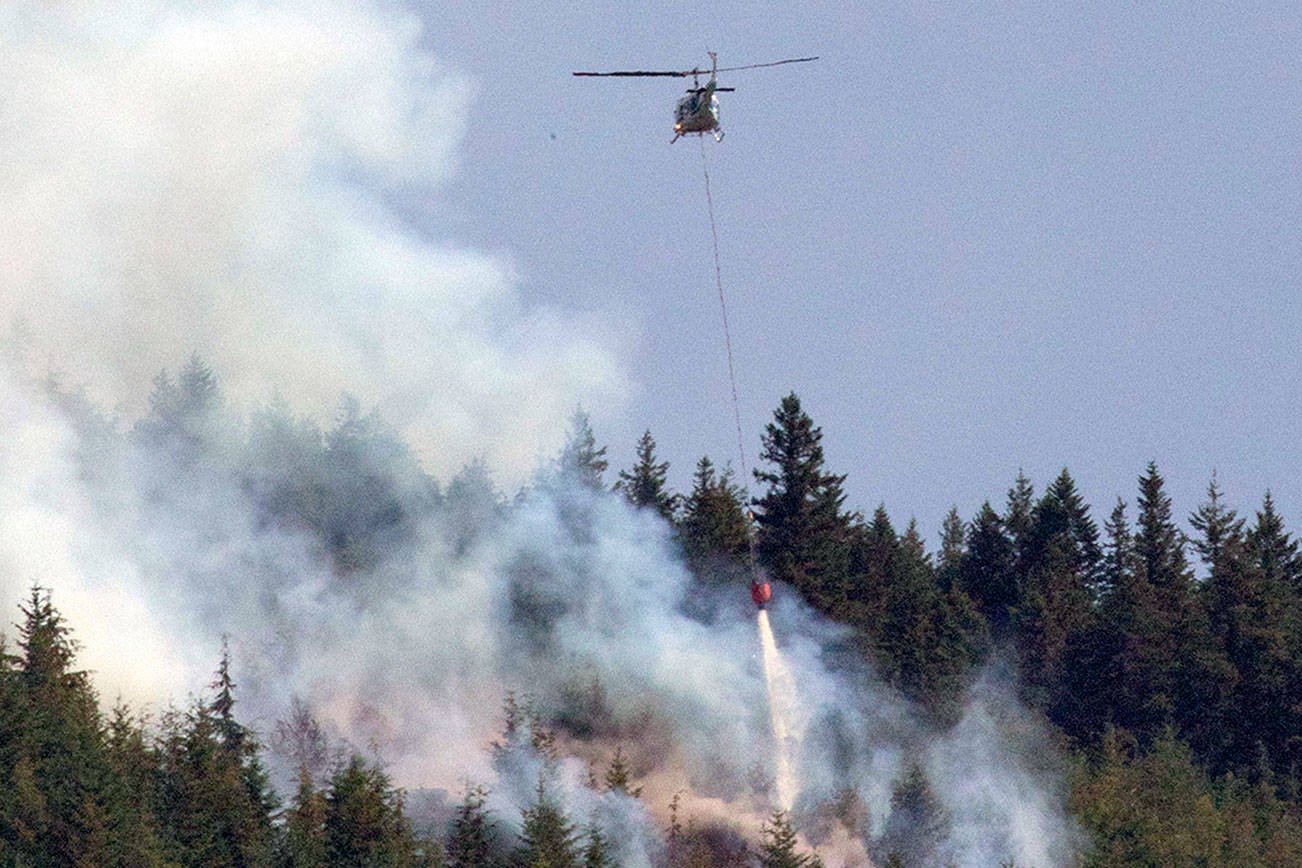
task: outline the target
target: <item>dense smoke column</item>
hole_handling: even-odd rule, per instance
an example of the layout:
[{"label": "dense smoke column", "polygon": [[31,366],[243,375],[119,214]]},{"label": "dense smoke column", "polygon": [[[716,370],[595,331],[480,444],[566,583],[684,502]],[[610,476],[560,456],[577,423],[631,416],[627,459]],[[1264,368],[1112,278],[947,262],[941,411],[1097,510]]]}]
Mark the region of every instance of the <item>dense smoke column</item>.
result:
[{"label": "dense smoke column", "polygon": [[791,759],[794,736],[793,716],[795,700],[795,685],[790,671],[783,660],[777,647],[766,610],[760,608],[757,619],[758,629],[763,651],[763,659],[769,707],[771,729],[776,749],[777,771],[775,784],[779,806],[784,810],[791,810],[798,789]]}]

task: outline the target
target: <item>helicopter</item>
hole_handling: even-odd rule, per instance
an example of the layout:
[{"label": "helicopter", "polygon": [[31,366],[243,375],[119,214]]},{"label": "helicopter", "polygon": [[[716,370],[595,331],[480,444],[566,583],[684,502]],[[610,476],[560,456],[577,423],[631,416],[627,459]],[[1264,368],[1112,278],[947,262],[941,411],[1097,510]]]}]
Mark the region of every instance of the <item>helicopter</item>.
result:
[{"label": "helicopter", "polygon": [[772,62],[731,67],[718,69],[716,52],[708,52],[711,62],[708,82],[702,87],[699,78],[706,74],[706,70],[698,68],[682,71],[657,71],[641,70],[602,72],[573,72],[574,77],[693,77],[693,86],[687,90],[687,95],[678,99],[675,109],[672,144],[682,137],[691,133],[701,136],[708,132],[712,134],[717,142],[725,136],[719,121],[719,105],[717,93],[735,91],[734,87],[719,87],[717,81],[717,73],[782,65],[817,60],[818,56],[788,59]]}]

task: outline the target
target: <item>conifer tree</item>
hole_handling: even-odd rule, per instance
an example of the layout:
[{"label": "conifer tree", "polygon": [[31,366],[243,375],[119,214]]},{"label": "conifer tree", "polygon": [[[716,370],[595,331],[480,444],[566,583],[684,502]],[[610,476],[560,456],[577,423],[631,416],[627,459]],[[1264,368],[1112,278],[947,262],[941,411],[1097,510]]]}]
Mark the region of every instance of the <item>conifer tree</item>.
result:
[{"label": "conifer tree", "polygon": [[849,563],[850,526],[853,516],[842,512],[844,475],[829,474],[824,468],[821,431],[802,409],[798,397],[792,393],[783,398],[763,436],[761,458],[772,466],[772,470],[754,470],[755,479],[767,485],[767,491],[755,502],[758,507],[758,552],[775,576],[795,586],[814,606],[832,614],[840,610],[845,602]]},{"label": "conifer tree", "polygon": [[[945,715],[956,710],[957,697],[969,666],[974,662],[977,650],[984,644],[980,626],[965,619],[957,607],[969,602],[961,595],[944,594],[937,585],[935,573],[915,523],[911,523],[894,547],[884,588],[882,610],[877,622],[871,625],[875,634],[879,665],[883,674],[906,693]],[[968,635],[969,628],[978,635]]]},{"label": "conifer tree", "polygon": [[733,482],[730,468],[717,475],[714,466],[708,457],[702,457],[697,463],[692,490],[683,507],[680,525],[680,536],[685,553],[694,567],[708,575],[714,572],[723,572],[725,581],[732,575],[724,566],[745,564],[748,555],[750,527],[742,489]]},{"label": "conifer tree", "polygon": [[967,541],[967,552],[960,564],[961,587],[976,605],[989,624],[992,634],[997,638],[1006,634],[1012,610],[1017,603],[1018,591],[1014,569],[1015,556],[1013,543],[1005,533],[1003,521],[987,501],[970,524]]},{"label": "conifer tree", "polygon": [[1256,521],[1246,539],[1248,550],[1255,562],[1266,592],[1278,597],[1288,594],[1296,594],[1302,587],[1299,583],[1299,578],[1302,574],[1302,558],[1298,551],[1298,541],[1291,539],[1284,529],[1283,521],[1275,510],[1272,496],[1268,489],[1264,497],[1261,510],[1256,513]]},{"label": "conifer tree", "polygon": [[1034,499],[1034,488],[1028,478],[1020,468],[1013,486],[1007,493],[1005,512],[1001,519],[1002,525],[1009,537],[1014,551],[1015,559],[1013,568],[1018,576],[1024,571],[1026,558],[1031,542],[1031,534],[1033,523]]},{"label": "conifer tree", "polygon": [[328,865],[327,856],[326,824],[327,806],[325,795],[315,787],[312,777],[306,766],[300,766],[297,790],[291,805],[284,815],[284,822],[281,834],[279,865],[283,868],[324,868]]},{"label": "conifer tree", "polygon": [[891,808],[882,837],[877,843],[877,850],[882,855],[893,854],[900,858],[903,864],[914,865],[946,864],[939,849],[949,833],[950,818],[934,794],[921,768],[915,761],[908,765],[904,775],[896,784],[891,797]]},{"label": "conifer tree", "polygon": [[143,725],[133,717],[126,706],[119,704],[113,711],[107,727],[105,742],[109,771],[105,781],[104,808],[108,826],[105,853],[106,864],[129,866],[163,866],[169,863],[152,808],[154,780],[158,762],[156,754],[146,743]]},{"label": "conifer tree", "polygon": [[174,382],[165,369],[154,378],[154,391],[149,397],[149,412],[135,426],[136,435],[152,446],[169,452],[169,469],[194,467],[205,453],[213,450],[220,431],[222,403],[215,373],[196,354],[192,354]]},{"label": "conifer tree", "polygon": [[609,852],[610,848],[608,840],[598,825],[593,822],[586,831],[587,842],[584,848],[582,864],[584,868],[613,868],[616,864]]},{"label": "conifer tree", "polygon": [[965,524],[960,517],[956,506],[952,506],[942,522],[941,533],[941,543],[937,567],[937,579],[942,590],[947,591],[961,586],[961,564],[965,552],[967,531]]},{"label": "conifer tree", "polygon": [[1189,519],[1190,524],[1201,535],[1190,541],[1208,569],[1213,582],[1227,555],[1227,549],[1233,549],[1242,543],[1244,520],[1238,517],[1234,511],[1223,504],[1215,472],[1213,472],[1207,491],[1207,501],[1199,506]]},{"label": "conifer tree", "polygon": [[465,794],[453,821],[447,849],[447,863],[450,868],[489,868],[495,864],[493,840],[493,824],[485,807],[487,793],[482,787],[467,785]]},{"label": "conifer tree", "polygon": [[631,787],[631,771],[622,751],[622,746],[617,746],[609,768],[605,776],[605,780],[607,791],[622,793],[637,798],[641,796],[642,787]]},{"label": "conifer tree", "polygon": [[[1298,600],[1293,590],[1297,543],[1288,538],[1268,492],[1253,527],[1245,534],[1234,513],[1219,506],[1214,488],[1209,490],[1209,500],[1191,520],[1204,533],[1195,544],[1205,560],[1214,556],[1206,591],[1211,627],[1234,670],[1235,682],[1225,699],[1218,724],[1206,740],[1212,743],[1216,769],[1230,769],[1259,779],[1258,766],[1288,772],[1298,760],[1297,733],[1302,725],[1302,712],[1295,698],[1299,693],[1302,647]],[[1206,754],[1205,745],[1199,741],[1195,746]]]},{"label": "conifer tree", "polygon": [[616,489],[621,491],[634,506],[656,509],[667,521],[672,521],[676,512],[679,498],[668,491],[666,483],[669,463],[656,461],[655,450],[656,444],[648,429],[640,438],[636,449],[637,462],[630,471],[620,471]]},{"label": "conifer tree", "polygon": [[377,865],[405,868],[437,864],[438,860],[431,845],[416,840],[412,834],[410,822],[403,812],[402,792],[393,788],[388,777],[382,770],[366,763],[361,757],[355,755],[332,778],[325,799],[324,833],[327,865],[361,868]]},{"label": "conifer tree", "polygon": [[759,861],[760,868],[813,868],[823,863],[815,856],[798,852],[796,834],[785,812],[776,809],[762,828],[763,840],[760,848]]},{"label": "conifer tree", "polygon": [[535,802],[523,811],[523,825],[521,833],[521,846],[516,856],[515,864],[521,868],[579,868],[578,836],[572,823],[566,816],[558,803],[547,794],[542,780],[540,778]]},{"label": "conifer tree", "polygon": [[874,632],[871,627],[881,623],[887,602],[891,568],[899,541],[884,505],[878,504],[869,523],[855,522],[851,528],[850,573],[846,595],[850,604],[851,616],[864,628]]},{"label": "conifer tree", "polygon": [[1013,620],[1021,658],[1024,692],[1036,704],[1056,716],[1073,713],[1075,697],[1063,696],[1063,675],[1070,648],[1079,646],[1092,630],[1094,617],[1093,601],[1101,559],[1097,530],[1069,472],[1065,468],[1034,507],[1024,556],[1025,570]]},{"label": "conifer tree", "polygon": [[602,475],[609,465],[605,457],[606,447],[596,448],[595,441],[588,414],[580,408],[576,408],[570,419],[570,428],[565,445],[559,459],[560,471],[563,477],[594,490],[600,490],[603,486]]},{"label": "conifer tree", "polygon": [[160,765],[157,779],[156,806],[161,832],[169,850],[186,864],[239,864],[249,866],[270,865],[274,857],[273,832],[270,816],[277,804],[258,756],[258,741],[233,718],[234,699],[227,655],[224,651],[213,686],[218,694],[212,702],[196,701],[187,713],[170,711],[164,715],[159,743]]},{"label": "conifer tree", "polygon": [[34,586],[25,605],[19,606],[24,617],[18,633],[18,668],[11,695],[16,730],[9,752],[15,763],[0,774],[11,774],[10,794],[2,808],[5,828],[0,835],[13,843],[18,863],[38,866],[104,862],[108,857],[108,820],[104,815],[104,784],[108,768],[97,701],[85,672],[73,670],[77,645],[62,615],[54,608],[49,592]]}]

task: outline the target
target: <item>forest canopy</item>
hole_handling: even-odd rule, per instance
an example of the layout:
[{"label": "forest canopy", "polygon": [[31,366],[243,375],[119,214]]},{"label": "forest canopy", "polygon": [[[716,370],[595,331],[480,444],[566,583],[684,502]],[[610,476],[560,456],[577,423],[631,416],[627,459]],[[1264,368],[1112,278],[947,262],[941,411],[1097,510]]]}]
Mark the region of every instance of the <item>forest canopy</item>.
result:
[{"label": "forest canopy", "polygon": [[[79,392],[48,381],[39,388],[77,434],[75,460],[84,481],[128,477],[146,493],[215,478],[233,480],[265,525],[310,537],[332,564],[331,581],[346,589],[402,550],[432,515],[447,534],[448,558],[459,557],[530,504],[531,492],[550,491],[581,524],[584,506],[570,491],[626,504],[657,522],[700,589],[744,588],[753,550],[760,570],[844,632],[836,652],[862,661],[941,731],[958,723],[967,690],[993,665],[1014,672],[1019,695],[1067,761],[1068,807],[1085,834],[1074,850],[1081,865],[1279,865],[1302,860],[1302,556],[1269,492],[1247,512],[1226,503],[1214,476],[1202,502],[1176,511],[1156,462],[1140,469],[1132,501],[1119,498],[1100,521],[1068,469],[1038,485],[1021,474],[967,518],[950,509],[934,550],[910,521],[901,529],[881,505],[866,515],[846,506],[843,475],[826,466],[819,429],[794,393],[781,398],[761,437],[760,463],[750,481],[703,455],[687,491],[673,492],[650,430],[638,440],[634,465],[613,473],[587,414],[575,410],[560,455],[520,493],[498,492],[487,466],[474,462],[446,483],[433,479],[386,421],[348,398],[325,429],[276,400],[242,417],[226,404],[214,372],[195,356],[178,371],[157,376],[145,416],[129,426],[110,418]],[[242,720],[230,655],[223,649],[205,694],[151,717],[124,704],[103,708],[91,673],[78,669],[76,629],[58,610],[59,593],[36,582],[0,652],[0,862],[37,865],[614,865],[618,841],[592,817],[570,815],[550,776],[565,743],[620,743],[623,723],[602,704],[598,682],[562,710],[504,696],[499,740],[481,746],[493,764],[541,769],[519,816],[500,816],[481,783],[470,781],[438,811],[417,817],[380,759],[340,744],[332,754],[311,711],[257,729]],[[951,823],[923,769],[915,763],[892,781],[887,821],[856,824],[854,800],[771,814],[758,836],[681,814],[677,802],[650,806],[664,817],[657,859],[668,865],[813,865],[820,824],[841,823],[877,864],[942,864]],[[556,602],[535,566],[520,563],[511,602],[522,648],[544,647]],[[644,800],[637,767],[618,745],[591,774],[591,790],[613,799]],[[298,753],[293,787],[272,787],[269,756],[315,727],[316,752]]]}]

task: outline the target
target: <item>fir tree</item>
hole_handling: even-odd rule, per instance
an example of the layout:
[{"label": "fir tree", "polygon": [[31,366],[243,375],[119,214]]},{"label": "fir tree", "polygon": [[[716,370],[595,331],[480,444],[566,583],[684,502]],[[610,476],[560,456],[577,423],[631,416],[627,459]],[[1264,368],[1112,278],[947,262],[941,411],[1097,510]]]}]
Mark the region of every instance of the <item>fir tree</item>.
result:
[{"label": "fir tree", "polygon": [[1061,682],[1070,648],[1079,646],[1092,629],[1094,616],[1093,601],[1101,559],[1097,530],[1069,472],[1065,468],[1034,508],[1025,559],[1026,567],[1013,620],[1019,647],[1025,691],[1032,702],[1057,717],[1074,713],[1075,698],[1064,694]]},{"label": "fir tree", "polygon": [[487,794],[483,787],[467,785],[465,794],[453,821],[447,849],[449,868],[489,868],[497,862],[494,857],[493,834],[494,825],[485,806]]},{"label": "fir tree", "polygon": [[436,864],[437,860],[432,846],[414,839],[409,821],[403,811],[402,793],[392,787],[388,775],[355,755],[332,778],[325,798],[324,833],[327,865],[361,868],[378,865],[400,868]]},{"label": "fir tree", "polygon": [[641,796],[642,787],[631,787],[631,772],[628,764],[623,755],[621,746],[617,746],[609,768],[605,776],[605,780],[607,791],[622,793],[637,798]]},{"label": "fir tree", "polygon": [[579,868],[578,836],[572,823],[566,816],[558,803],[547,795],[542,779],[538,786],[536,801],[523,812],[523,825],[521,833],[521,846],[516,856],[516,865],[520,868]]},{"label": "fir tree", "polygon": [[776,809],[762,828],[763,840],[760,848],[759,861],[760,868],[813,868],[821,865],[821,861],[814,856],[797,852],[797,837],[785,812]]},{"label": "fir tree", "polygon": [[971,598],[990,625],[991,631],[997,638],[1006,634],[1011,612],[1017,601],[1018,593],[1014,571],[1014,545],[1006,534],[1003,521],[987,501],[970,524],[967,540],[967,552],[960,564],[960,581],[962,589]]},{"label": "fir tree", "polygon": [[873,624],[880,624],[885,610],[891,567],[899,541],[884,505],[878,504],[869,523],[855,522],[851,528],[850,575],[846,595],[851,607],[851,617],[864,628],[871,629]]},{"label": "fir tree", "polygon": [[279,864],[285,868],[324,868],[328,865],[326,831],[327,804],[324,793],[315,788],[311,775],[306,766],[300,766],[297,791],[289,808],[285,813],[281,835]]},{"label": "fir tree", "polygon": [[733,483],[730,468],[718,475],[709,457],[702,457],[697,464],[691,493],[685,502],[680,525],[680,535],[685,553],[694,567],[708,575],[714,572],[723,572],[725,580],[732,576],[726,565],[741,565],[745,563],[749,549],[750,524],[741,487]]},{"label": "fir tree", "polygon": [[669,463],[655,461],[655,442],[649,430],[642,435],[637,445],[637,462],[630,471],[620,471],[616,489],[622,491],[629,502],[638,507],[653,508],[668,521],[673,521],[679,498],[668,491],[666,484]]},{"label": "fir tree", "polygon": [[602,475],[609,465],[605,457],[606,447],[596,448],[595,439],[588,416],[581,408],[576,408],[570,419],[570,428],[565,445],[559,459],[560,471],[563,477],[594,490],[603,489]]},{"label": "fir tree", "polygon": [[108,839],[105,854],[106,864],[129,866],[163,866],[169,863],[152,808],[153,787],[158,761],[156,753],[147,745],[142,723],[135,719],[125,705],[118,705],[113,711],[107,727],[105,739],[109,772],[105,781],[104,807],[108,828]]},{"label": "fir tree", "polygon": [[105,783],[109,771],[97,701],[85,672],[73,670],[77,645],[66,622],[53,605],[49,592],[34,586],[25,605],[19,607],[24,617],[18,633],[18,670],[12,681],[10,719],[15,726],[7,752],[15,762],[0,773],[11,775],[10,793],[0,808],[0,838],[12,842],[18,863],[38,866],[103,863],[109,856],[110,819],[104,815]]},{"label": "fir tree", "polygon": [[961,585],[961,565],[966,546],[966,526],[960,517],[956,506],[952,506],[942,522],[941,533],[941,543],[937,568],[937,578],[942,590],[948,591]]},{"label": "fir tree", "polygon": [[1299,577],[1302,573],[1302,559],[1299,555],[1297,541],[1291,539],[1284,529],[1282,520],[1275,510],[1271,493],[1266,491],[1261,510],[1256,513],[1256,522],[1248,534],[1246,542],[1250,554],[1254,560],[1264,585],[1272,595],[1296,594],[1302,587],[1299,583]]},{"label": "fir tree", "polygon": [[1227,548],[1233,549],[1242,543],[1244,520],[1239,518],[1234,511],[1223,504],[1215,472],[1213,472],[1207,491],[1207,500],[1189,518],[1191,526],[1201,535],[1191,541],[1214,581],[1219,568],[1223,566]]},{"label": "fir tree", "polygon": [[804,412],[795,393],[784,396],[762,439],[761,458],[772,466],[772,470],[754,470],[756,480],[767,485],[766,493],[757,500],[758,552],[775,576],[795,586],[812,604],[826,612],[837,613],[845,602],[849,563],[850,526],[853,516],[842,512],[844,476],[826,473],[821,443],[822,432]]},{"label": "fir tree", "polygon": [[934,794],[920,766],[915,762],[909,764],[903,777],[896,783],[891,799],[891,808],[882,837],[877,843],[876,848],[881,856],[892,854],[900,858],[903,864],[918,865],[945,864],[940,849],[949,832],[950,818]]},{"label": "fir tree", "polygon": [[599,827],[594,823],[588,827],[586,834],[587,842],[584,848],[582,864],[584,868],[613,868],[616,864],[609,851],[609,841]]},{"label": "fir tree", "polygon": [[1014,484],[1007,494],[1005,512],[1001,519],[1002,525],[1009,536],[1015,555],[1014,570],[1019,574],[1024,570],[1026,558],[1031,542],[1031,533],[1033,525],[1034,497],[1034,489],[1028,478],[1020,468]]},{"label": "fir tree", "polygon": [[1140,481],[1139,508],[1134,539],[1134,551],[1148,583],[1166,595],[1170,604],[1181,597],[1193,579],[1185,555],[1182,535],[1173,522],[1171,500],[1164,490],[1164,481],[1158,472],[1155,463],[1150,462]]}]

